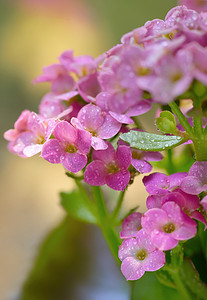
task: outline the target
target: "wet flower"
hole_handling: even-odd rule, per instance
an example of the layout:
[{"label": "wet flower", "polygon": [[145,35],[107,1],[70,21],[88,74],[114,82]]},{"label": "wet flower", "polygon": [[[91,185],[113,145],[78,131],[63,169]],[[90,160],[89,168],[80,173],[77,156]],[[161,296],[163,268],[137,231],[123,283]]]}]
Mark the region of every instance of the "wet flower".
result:
[{"label": "wet flower", "polygon": [[112,145],[107,141],[108,148],[105,150],[93,150],[93,161],[87,165],[84,175],[84,179],[86,183],[96,186],[100,186],[106,184],[111,188],[117,190],[123,191],[126,187],[129,182],[130,178],[130,172],[127,170],[131,163],[131,153],[129,148],[125,146],[119,146],[116,152]]},{"label": "wet flower", "polygon": [[58,123],[53,132],[55,138],[48,141],[44,144],[42,151],[42,157],[49,162],[56,164],[61,163],[68,171],[76,173],[84,168],[87,162],[87,158],[86,154],[88,154],[90,150],[91,146],[91,135],[86,131],[80,130],[73,127],[72,125],[65,121],[60,121],[62,122]]},{"label": "wet flower", "polygon": [[121,270],[123,274],[127,280],[136,280],[140,278],[144,275],[145,271],[155,271],[159,269],[164,266],[165,262],[165,254],[161,251],[156,248],[153,243],[149,235],[142,229],[137,234],[136,240],[133,238],[127,239],[123,242],[119,249],[119,254],[118,252],[119,257],[122,262],[121,266]]},{"label": "wet flower", "polygon": [[152,241],[157,248],[161,250],[168,250],[172,249],[177,246],[178,242],[181,240],[187,240],[195,236],[197,230],[196,229],[197,224],[191,219],[185,217],[179,206],[174,202],[169,201],[165,203],[161,208],[153,208],[147,211],[142,218],[141,223],[143,228],[147,233],[151,235]]},{"label": "wet flower", "polygon": [[180,187],[183,191],[189,194],[196,195],[202,192],[203,191],[207,190],[207,162],[205,161],[198,161],[193,164],[188,173],[188,176],[182,180]]},{"label": "wet flower", "polygon": [[101,110],[98,106],[92,104],[88,104],[83,107],[79,112],[77,116],[77,118],[72,118],[71,123],[76,127],[80,129],[87,130],[92,136],[92,146],[95,150],[99,150],[106,149],[107,147],[107,143],[103,141],[105,140],[103,139],[108,139],[112,137],[118,133],[122,125],[118,122],[107,113],[102,111]]}]

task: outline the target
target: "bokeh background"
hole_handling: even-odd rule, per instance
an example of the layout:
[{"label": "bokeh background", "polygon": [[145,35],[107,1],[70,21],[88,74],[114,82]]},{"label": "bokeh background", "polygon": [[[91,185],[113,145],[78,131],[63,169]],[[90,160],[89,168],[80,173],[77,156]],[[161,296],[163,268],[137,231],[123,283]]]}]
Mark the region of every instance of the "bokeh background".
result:
[{"label": "bokeh background", "polygon": [[[129,299],[127,287],[108,251],[99,231],[91,226],[87,226],[65,218],[65,214],[59,203],[59,191],[67,191],[73,188],[73,184],[64,174],[63,168],[58,165],[51,165],[37,156],[30,159],[23,159],[15,156],[8,152],[6,148],[7,142],[3,140],[3,132],[11,128],[23,109],[29,109],[37,112],[40,101],[43,96],[50,88],[46,83],[34,87],[31,82],[41,71],[42,67],[57,61],[57,57],[66,49],[74,49],[75,55],[87,54],[97,56],[119,42],[123,34],[143,24],[148,20],[155,18],[163,18],[169,9],[176,5],[176,1],[172,0],[64,0],[0,0],[0,126],[1,134],[0,144],[1,150],[0,161],[1,165],[0,174],[0,300],[15,300],[19,299],[30,300],[64,299],[87,300],[99,299],[125,300]],[[146,195],[139,178],[129,191],[123,209],[139,205],[143,212]],[[39,269],[33,270],[34,260],[37,256],[40,246],[49,233],[45,246],[42,246],[41,251],[54,257],[53,265],[44,258],[40,263]],[[152,118],[147,115],[143,117],[146,128],[153,130]],[[37,278],[30,286],[30,282],[22,287],[29,274],[33,278]],[[111,197],[109,205],[114,206],[114,197]],[[52,250],[53,241],[55,246],[58,244],[56,251]]]}]

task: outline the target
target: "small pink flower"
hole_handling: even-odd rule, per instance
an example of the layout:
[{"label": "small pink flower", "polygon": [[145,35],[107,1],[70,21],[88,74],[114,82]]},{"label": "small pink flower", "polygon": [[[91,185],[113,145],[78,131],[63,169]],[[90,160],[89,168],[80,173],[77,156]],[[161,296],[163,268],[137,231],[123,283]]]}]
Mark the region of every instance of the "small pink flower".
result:
[{"label": "small pink flower", "polygon": [[35,113],[28,111],[23,111],[23,112],[15,123],[14,128],[5,132],[4,136],[9,142],[8,147],[11,152],[22,157],[30,157],[38,153],[42,150],[43,145],[48,138],[50,137],[51,133],[51,126],[56,126],[55,120],[52,124],[49,120],[45,120]]},{"label": "small pink flower", "polygon": [[156,248],[153,243],[149,235],[142,229],[137,234],[136,240],[133,238],[127,239],[123,242],[119,249],[119,254],[118,252],[119,257],[122,262],[121,266],[121,270],[123,274],[127,280],[136,280],[140,278],[144,275],[145,271],[155,271],[163,267],[165,263],[165,254],[161,251]]},{"label": "small pink flower", "polygon": [[122,230],[120,233],[120,238],[122,239],[136,237],[137,235],[137,234],[142,227],[141,224],[141,220],[142,214],[138,212],[135,212],[129,215],[129,216],[125,218],[122,224]]},{"label": "small pink flower", "polygon": [[107,141],[108,148],[105,150],[93,150],[93,160],[86,168],[84,175],[84,179],[88,184],[96,186],[100,186],[106,184],[111,188],[117,190],[124,190],[129,182],[130,178],[130,172],[127,170],[131,163],[131,153],[129,147],[123,146],[119,146],[116,152],[112,145]]},{"label": "small pink flower", "polygon": [[48,141],[44,144],[42,151],[42,157],[49,162],[56,164],[61,163],[65,168],[71,172],[76,173],[84,168],[87,162],[87,158],[86,154],[88,154],[90,150],[91,144],[91,138],[90,134],[86,131],[80,130],[73,127],[72,125],[65,121],[60,121],[56,126],[53,132],[55,138]]},{"label": "small pink flower", "polygon": [[76,127],[83,130],[87,130],[92,136],[92,147],[96,150],[102,150],[107,148],[107,144],[102,140],[104,139],[108,139],[116,135],[119,131],[122,125],[118,122],[107,113],[102,111],[101,110],[98,106],[92,104],[88,104],[83,107],[79,112],[77,116],[77,118],[72,118],[71,123]]},{"label": "small pink flower", "polygon": [[196,233],[196,228],[197,224],[191,218],[186,218],[178,205],[174,202],[168,202],[163,205],[161,209],[159,208],[154,208],[147,211],[142,218],[141,223],[143,228],[147,233],[151,235],[152,241],[157,248],[161,250],[168,250],[172,249],[177,246],[178,242],[181,240],[187,240],[194,237]]},{"label": "small pink flower", "polygon": [[189,194],[196,195],[202,192],[203,191],[207,190],[207,162],[205,161],[198,161],[194,163],[190,169],[187,177],[182,180],[180,187],[183,191]]}]

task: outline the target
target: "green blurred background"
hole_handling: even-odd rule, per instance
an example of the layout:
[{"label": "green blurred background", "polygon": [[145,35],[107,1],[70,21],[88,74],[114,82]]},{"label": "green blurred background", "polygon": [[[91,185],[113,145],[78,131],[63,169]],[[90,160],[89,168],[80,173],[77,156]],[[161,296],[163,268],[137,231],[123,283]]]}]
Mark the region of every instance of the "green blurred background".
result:
[{"label": "green blurred background", "polygon": [[[155,18],[163,18],[169,9],[176,5],[176,1],[170,0],[75,0],[0,0],[0,95],[1,99],[0,120],[1,137],[6,130],[13,127],[15,121],[23,109],[27,109],[37,111],[41,98],[50,89],[47,84],[32,86],[31,81],[40,74],[43,66],[56,62],[60,53],[67,49],[74,49],[75,55],[88,54],[96,56],[118,43],[123,34],[143,24],[148,20]],[[37,254],[38,247],[48,233],[61,222],[65,215],[59,204],[58,193],[62,190],[68,190],[73,188],[73,183],[64,175],[63,168],[58,165],[51,165],[37,157],[25,160],[10,154],[6,148],[7,142],[1,138],[0,144],[1,150],[0,189],[1,193],[0,208],[0,300],[6,300],[21,299],[21,287],[33,265],[33,261]],[[116,299],[123,300],[128,299],[127,288],[125,282],[115,266],[104,242],[101,238],[98,230],[66,219],[60,227],[70,228],[70,237],[66,246],[60,236],[60,247],[66,248],[70,245],[71,256],[64,270],[59,270],[62,275],[67,277],[64,293],[56,295],[49,281],[53,296],[37,294],[26,296],[25,300],[70,299]],[[124,207],[139,205],[144,210],[145,191],[141,185],[139,179],[128,194]],[[75,293],[75,285],[80,291],[79,279],[82,287],[83,298]],[[86,286],[87,279],[91,290],[89,298],[85,297],[89,290]],[[91,261],[84,269],[88,271],[83,272],[83,261]],[[75,256],[73,252],[74,247],[79,249]],[[60,282],[54,277],[54,286]],[[102,263],[97,257],[109,262]],[[92,279],[91,274],[95,274],[96,280]],[[74,289],[68,289],[72,284]],[[54,272],[53,267],[49,273]],[[73,243],[69,243],[72,237]],[[67,251],[60,255],[66,255]]]}]

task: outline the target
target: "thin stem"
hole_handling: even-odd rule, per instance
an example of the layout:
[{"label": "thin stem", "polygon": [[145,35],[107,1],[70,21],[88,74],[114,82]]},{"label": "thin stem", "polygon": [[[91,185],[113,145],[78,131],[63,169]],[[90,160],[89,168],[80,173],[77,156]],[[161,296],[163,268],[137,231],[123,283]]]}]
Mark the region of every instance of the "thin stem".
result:
[{"label": "thin stem", "polygon": [[135,117],[132,117],[132,118],[134,122],[134,123],[138,129],[140,129],[144,130],[144,128],[140,121]]},{"label": "thin stem", "polygon": [[170,274],[172,277],[175,283],[176,287],[176,288],[182,297],[183,300],[189,300],[193,299],[190,292],[189,292],[187,288],[183,282],[183,281],[180,275],[178,270],[174,270],[170,272]]},{"label": "thin stem", "polygon": [[119,266],[120,266],[121,263],[118,257],[118,252],[120,241],[116,231],[111,225],[109,221],[109,216],[107,211],[106,208],[102,192],[100,187],[97,187],[91,186],[92,193],[94,200],[96,204],[98,217],[99,221],[99,226],[103,234],[103,235],[107,242],[109,247]]},{"label": "thin stem", "polygon": [[168,163],[167,164],[166,170],[169,175],[170,175],[176,172],[176,171],[173,161],[173,157],[172,153],[173,155],[172,149],[169,149],[167,152]]},{"label": "thin stem", "polygon": [[193,130],[187,119],[181,111],[177,104],[174,102],[170,102],[172,103],[169,103],[170,108],[171,106],[172,111],[177,117],[180,123],[188,134],[192,137],[193,135]]},{"label": "thin stem", "polygon": [[78,176],[72,173],[68,172],[64,173],[70,178],[72,178],[76,180],[83,180],[84,179],[84,175]]},{"label": "thin stem", "polygon": [[122,205],[126,189],[125,190],[120,192],[118,199],[117,204],[111,216],[111,219],[114,220],[118,215]]}]

